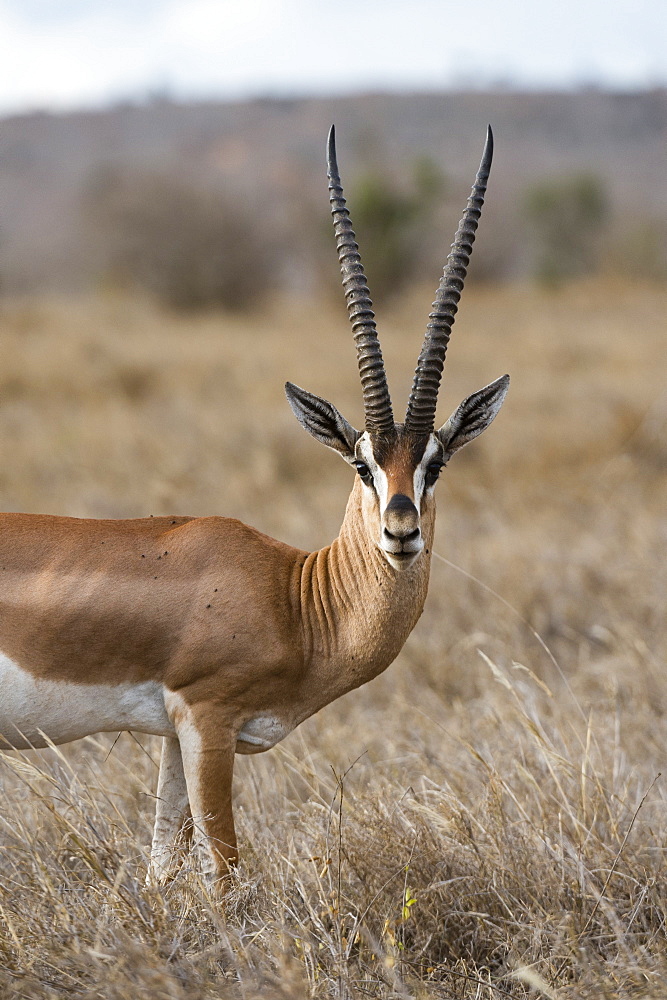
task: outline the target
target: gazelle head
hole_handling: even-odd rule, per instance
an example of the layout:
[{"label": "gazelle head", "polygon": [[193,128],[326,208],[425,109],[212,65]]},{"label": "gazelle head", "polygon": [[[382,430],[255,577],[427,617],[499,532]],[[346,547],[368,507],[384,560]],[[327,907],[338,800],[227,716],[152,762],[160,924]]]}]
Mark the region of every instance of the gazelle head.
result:
[{"label": "gazelle head", "polygon": [[435,430],[435,411],[446,351],[465,278],[483,202],[492,159],[493,139],[490,127],[475,183],[452,245],[431,312],[403,424],[395,422],[368,288],[339,177],[335,147],[335,132],[332,125],[328,141],[328,171],[330,198],[342,277],[357,353],[365,410],[365,431],[355,430],[331,403],[288,382],[285,390],[294,415],[311,435],[338,453],[356,469],[361,483],[363,520],[370,537],[393,568],[399,570],[412,566],[423,552],[425,531],[432,528],[434,507],[433,494],[438,475],[453,454],[487,428],[500,409],[510,383],[508,374],[466,398],[441,427]]}]

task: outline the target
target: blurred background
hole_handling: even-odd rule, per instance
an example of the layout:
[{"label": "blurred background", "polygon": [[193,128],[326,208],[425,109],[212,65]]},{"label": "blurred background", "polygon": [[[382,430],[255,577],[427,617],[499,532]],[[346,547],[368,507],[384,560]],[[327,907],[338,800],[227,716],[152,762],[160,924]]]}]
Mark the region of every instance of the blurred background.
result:
[{"label": "blurred background", "polygon": [[0,5],[0,63],[3,67],[0,143],[0,287],[5,295],[49,290],[139,290],[170,307],[249,309],[274,290],[302,296],[322,294],[338,282],[328,226],[323,147],[329,123],[338,125],[341,166],[377,304],[420,279],[434,281],[478,160],[488,120],[496,131],[497,153],[482,240],[476,252],[473,281],[537,280],[547,285],[594,274],[661,280],[667,271],[667,189],[665,174],[667,17],[657,0],[632,5],[546,0],[537,17],[525,18],[523,4],[483,2],[470,13],[439,1],[338,3],[333,11],[320,2],[255,0],[242,4],[209,0],[144,0],[140,2],[7,0]]}]

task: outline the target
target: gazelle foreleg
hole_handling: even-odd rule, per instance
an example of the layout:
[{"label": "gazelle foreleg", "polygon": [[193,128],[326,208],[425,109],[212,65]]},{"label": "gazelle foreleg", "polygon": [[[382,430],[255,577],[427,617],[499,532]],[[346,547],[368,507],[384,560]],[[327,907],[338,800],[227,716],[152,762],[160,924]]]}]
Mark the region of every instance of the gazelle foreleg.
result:
[{"label": "gazelle foreleg", "polygon": [[184,831],[184,825],[190,817],[190,808],[179,739],[171,737],[163,737],[158,783],[155,821],[152,842],[150,867],[147,881],[154,880],[160,884],[165,883],[173,875],[179,860],[175,856],[180,834],[184,834],[186,841],[190,839],[191,830]]},{"label": "gazelle foreleg", "polygon": [[177,727],[193,825],[193,845],[200,858],[203,874],[210,879],[220,879],[227,875],[231,866],[235,864],[238,856],[232,808],[232,785],[234,758],[236,746],[236,733],[216,706],[199,704],[178,713]]}]

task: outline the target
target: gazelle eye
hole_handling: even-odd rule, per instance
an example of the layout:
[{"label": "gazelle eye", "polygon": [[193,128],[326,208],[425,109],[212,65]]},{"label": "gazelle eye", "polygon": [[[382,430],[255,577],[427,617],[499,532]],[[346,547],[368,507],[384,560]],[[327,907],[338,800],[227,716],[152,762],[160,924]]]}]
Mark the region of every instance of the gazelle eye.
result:
[{"label": "gazelle eye", "polygon": [[365,484],[370,486],[373,482],[373,476],[368,466],[362,462],[355,462],[356,469],[360,477]]},{"label": "gazelle eye", "polygon": [[425,475],[425,482],[426,486],[433,486],[439,477],[443,464],[440,462],[432,462],[427,467]]}]

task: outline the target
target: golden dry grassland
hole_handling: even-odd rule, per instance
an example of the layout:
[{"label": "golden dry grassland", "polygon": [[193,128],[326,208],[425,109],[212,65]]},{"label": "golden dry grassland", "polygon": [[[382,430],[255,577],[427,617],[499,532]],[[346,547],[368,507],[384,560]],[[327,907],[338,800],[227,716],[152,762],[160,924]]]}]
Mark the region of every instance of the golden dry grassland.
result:
[{"label": "golden dry grassland", "polygon": [[[453,460],[439,484],[437,553],[426,612],[398,660],[383,677],[327,708],[265,756],[238,759],[235,791],[242,860],[225,904],[211,897],[189,860],[168,888],[143,887],[156,786],[157,738],[106,735],[51,752],[1,755],[0,764],[0,995],[4,998],[81,998],[178,1000],[226,997],[568,998],[667,998],[667,779],[666,562],[667,390],[665,386],[667,290],[608,282],[576,285],[549,295],[527,287],[468,289],[451,344],[440,408],[442,421],[464,396],[508,370],[513,382],[501,416],[485,435]],[[234,515],[303,548],[324,545],[336,534],[350,485],[351,470],[298,428],[282,394],[286,378],[333,400],[352,422],[360,422],[360,388],[343,305],[278,302],[249,318],[172,316],[143,301],[114,299],[5,302],[0,313],[0,507],[111,518],[166,513]],[[414,289],[380,323],[396,408],[406,400],[432,290]]]}]

